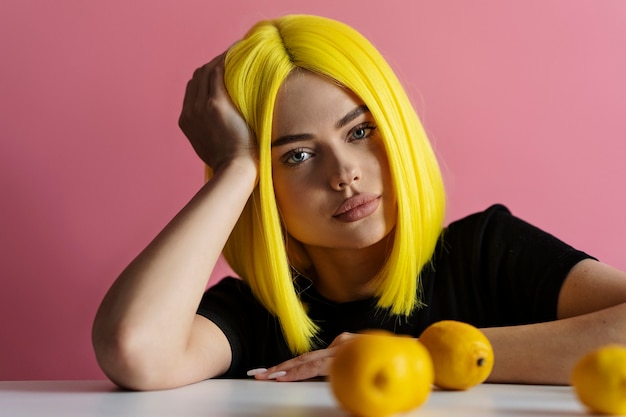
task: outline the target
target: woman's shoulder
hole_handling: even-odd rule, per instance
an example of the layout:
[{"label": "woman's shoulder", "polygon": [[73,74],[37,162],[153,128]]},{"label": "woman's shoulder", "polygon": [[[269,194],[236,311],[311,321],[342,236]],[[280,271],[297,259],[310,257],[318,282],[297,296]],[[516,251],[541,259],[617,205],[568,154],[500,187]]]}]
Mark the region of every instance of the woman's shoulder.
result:
[{"label": "woman's shoulder", "polygon": [[502,204],[494,204],[482,211],[476,212],[451,222],[444,229],[442,235],[442,241],[453,241],[458,239],[465,240],[471,240],[483,238],[487,232],[491,233],[495,228],[501,232],[507,230],[507,223],[518,220],[506,206]]},{"label": "woman's shoulder", "polygon": [[198,312],[202,314],[207,311],[212,310],[229,310],[244,306],[246,310],[257,309],[260,305],[256,300],[252,293],[251,289],[245,281],[237,277],[228,276],[223,278],[216,283],[212,285],[205,291],[200,304]]},{"label": "woman's shoulder", "polygon": [[455,228],[464,226],[488,223],[501,217],[514,217],[511,211],[507,206],[497,203],[490,206],[483,211],[475,212],[466,216],[451,222],[446,229]]},{"label": "woman's shoulder", "polygon": [[225,292],[234,291],[239,291],[250,292],[250,287],[245,281],[238,277],[232,276],[225,276],[215,283],[208,288],[208,290],[213,291],[227,291]]}]

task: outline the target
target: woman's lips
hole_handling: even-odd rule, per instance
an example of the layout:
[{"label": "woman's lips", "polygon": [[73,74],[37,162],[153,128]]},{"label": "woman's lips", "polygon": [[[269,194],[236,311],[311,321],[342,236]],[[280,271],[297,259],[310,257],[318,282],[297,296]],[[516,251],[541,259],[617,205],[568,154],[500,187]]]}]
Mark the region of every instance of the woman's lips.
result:
[{"label": "woman's lips", "polygon": [[354,222],[369,216],[377,209],[380,203],[380,196],[375,194],[364,193],[356,195],[345,200],[334,213],[333,217],[339,221],[344,222]]}]

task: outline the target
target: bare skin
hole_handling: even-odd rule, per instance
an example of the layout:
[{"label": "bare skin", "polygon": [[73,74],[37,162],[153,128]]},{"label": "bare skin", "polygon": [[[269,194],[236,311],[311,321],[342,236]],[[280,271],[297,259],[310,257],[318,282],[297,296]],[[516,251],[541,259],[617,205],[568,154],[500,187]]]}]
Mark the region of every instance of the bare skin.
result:
[{"label": "bare skin", "polygon": [[[208,279],[225,243],[257,181],[258,165],[254,136],[232,104],[223,84],[223,59],[221,55],[195,72],[187,88],[180,120],[181,128],[202,160],[213,169],[214,176],[130,265],[120,275],[103,300],[93,325],[93,343],[98,361],[107,375],[120,386],[140,390],[173,388],[221,375],[230,367],[231,351],[226,337],[216,325],[195,313]],[[284,159],[291,150],[278,145],[272,154],[278,200],[282,208],[300,210],[297,190],[306,181],[308,203],[322,214],[310,231],[287,219],[288,228],[302,243],[312,263],[316,288],[329,299],[344,301],[371,296],[368,277],[373,277],[381,266],[388,237],[395,220],[389,214],[394,202],[385,179],[386,160],[377,147],[375,131],[359,131],[371,121],[364,112],[349,124],[338,127],[337,120],[362,103],[349,92],[326,90],[323,98],[314,95],[324,91],[319,80],[300,76],[300,85],[293,85],[280,94],[277,105],[316,120],[311,124],[293,115],[281,122],[280,115],[274,115],[282,130],[275,132],[275,138],[296,133],[312,134],[312,139],[298,145],[305,153]],[[484,329],[494,347],[497,360],[490,381],[497,382],[567,384],[572,364],[590,349],[609,343],[626,343],[626,274],[596,261],[586,260],[575,266],[569,274],[559,295],[558,321],[522,326]],[[356,335],[346,333],[339,336],[328,348],[308,353],[280,364],[268,364],[268,370],[255,371],[255,378],[293,381],[326,375],[337,347]],[[354,227],[354,223],[336,225],[325,216],[336,209],[336,204],[326,207],[323,202],[336,195],[339,204],[354,192],[381,196],[375,212],[365,218],[371,225],[368,234]],[[285,160],[304,164],[281,174]],[[351,239],[337,245],[333,233],[350,235]],[[373,134],[365,143],[358,142],[368,133]],[[317,102],[324,103],[324,109],[314,109]],[[328,93],[333,97],[331,106],[327,101]]]},{"label": "bare skin", "polygon": [[243,120],[233,107],[223,85],[223,56],[219,56],[210,63],[197,70],[187,87],[180,124],[199,156],[214,169],[214,176],[134,261],[120,275],[105,297],[98,311],[93,328],[93,343],[98,361],[108,377],[122,387],[145,390],[170,388],[187,384],[219,375],[227,370],[231,359],[230,347],[224,334],[211,322],[195,314],[202,294],[227,238],[256,183],[258,170],[254,138]]}]

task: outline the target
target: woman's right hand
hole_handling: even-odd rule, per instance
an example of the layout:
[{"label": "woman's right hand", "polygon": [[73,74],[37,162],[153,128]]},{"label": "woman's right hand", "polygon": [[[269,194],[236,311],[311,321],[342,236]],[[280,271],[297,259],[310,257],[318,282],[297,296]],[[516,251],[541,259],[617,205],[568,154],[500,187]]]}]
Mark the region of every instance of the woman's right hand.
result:
[{"label": "woman's right hand", "polygon": [[102,301],[93,325],[93,343],[98,361],[105,373],[120,386],[135,389],[161,389],[184,385],[222,374],[229,368],[232,359],[230,343],[218,326],[196,313],[208,280],[231,233],[254,188],[258,169],[255,139],[247,124],[232,103],[224,85],[224,53],[196,71],[188,84],[179,124],[198,154],[214,171],[214,177],[198,191],[190,201],[119,276]]},{"label": "woman's right hand", "polygon": [[184,99],[183,106],[179,120],[179,126],[189,140],[199,157],[215,172],[225,163],[240,157],[249,158],[258,161],[254,135],[247,123],[234,105],[226,89],[224,82],[224,64],[226,51],[205,65],[195,70],[192,79],[188,82]]}]

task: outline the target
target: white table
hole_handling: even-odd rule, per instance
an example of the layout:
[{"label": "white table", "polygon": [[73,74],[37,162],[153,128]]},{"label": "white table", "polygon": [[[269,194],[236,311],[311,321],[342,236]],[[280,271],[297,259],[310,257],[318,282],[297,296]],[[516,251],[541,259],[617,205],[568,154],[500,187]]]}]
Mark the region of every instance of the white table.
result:
[{"label": "white table", "polygon": [[[274,381],[234,380],[209,380],[194,385],[167,391],[143,392],[127,392],[119,390],[108,381],[0,381],[0,417],[70,417],[117,416],[149,417],[170,416],[174,417],[245,416],[295,416],[299,417],[314,416],[334,417],[347,415],[337,404],[326,381],[279,383]],[[583,406],[579,403],[570,387],[511,385],[483,384],[468,391],[460,392],[433,391],[426,404],[404,416],[514,416],[518,417],[537,416],[584,416],[586,412]]]}]

